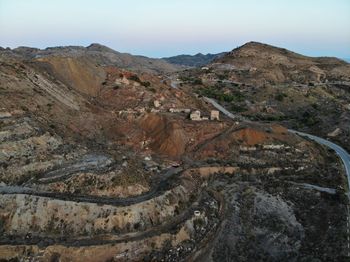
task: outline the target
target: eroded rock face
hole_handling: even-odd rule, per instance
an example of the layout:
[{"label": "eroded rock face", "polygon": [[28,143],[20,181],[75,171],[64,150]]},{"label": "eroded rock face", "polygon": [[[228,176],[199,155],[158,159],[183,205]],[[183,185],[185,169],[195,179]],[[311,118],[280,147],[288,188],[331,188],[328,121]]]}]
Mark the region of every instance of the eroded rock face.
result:
[{"label": "eroded rock face", "polygon": [[[275,261],[298,259],[304,256],[318,257],[310,254],[314,235],[321,234],[326,240],[339,232],[328,232],[322,227],[315,227],[318,222],[308,211],[310,205],[314,206],[315,213],[324,212],[332,205],[331,214],[327,218],[327,224],[338,225],[336,230],[343,231],[343,204],[333,205],[339,200],[332,191],[317,191],[317,187],[304,186],[301,181],[309,184],[316,179],[325,186],[334,187],[341,182],[341,176],[336,180],[328,176],[337,168],[327,171],[324,160],[330,153],[298,138],[289,140],[281,128],[271,135],[264,133],[265,139],[255,143],[254,149],[245,150],[235,137],[231,142],[233,153],[225,156],[231,158],[231,166],[223,166],[224,158],[211,159],[212,165],[204,164],[184,170],[170,170],[161,176],[140,193],[130,191],[124,195],[117,191],[123,187],[112,182],[114,177],[121,178],[128,158],[123,156],[120,162],[113,156],[105,153],[89,153],[87,148],[77,148],[69,154],[57,158],[56,154],[62,150],[62,138],[45,133],[30,141],[39,141],[34,149],[23,147],[27,153],[21,153],[8,147],[8,143],[30,139],[35,134],[29,127],[26,136],[9,136],[14,139],[3,144],[3,153],[16,152],[5,169],[15,173],[13,166],[20,162],[24,155],[31,157],[45,153],[46,160],[35,167],[43,169],[32,178],[27,172],[29,163],[18,169],[26,179],[9,181],[1,186],[0,213],[2,239],[0,249],[5,259],[34,257],[46,261],[57,257],[64,261],[104,261],[108,259],[117,259],[122,261],[147,259],[172,261],[182,259],[199,259],[207,253],[210,260],[221,261],[227,257],[234,258],[238,261],[268,259]],[[204,145],[215,144],[224,137],[234,137],[235,131],[230,129],[219,140],[209,139]],[[323,256],[332,257],[337,251],[342,256],[341,245],[335,248],[336,244]],[[299,201],[305,193],[310,201]],[[194,147],[201,152],[202,147]],[[122,199],[114,196],[127,197]]]},{"label": "eroded rock face", "polygon": [[101,206],[97,204],[73,202],[48,198],[23,195],[7,195],[2,197],[0,205],[4,207],[0,215],[2,217],[3,225],[2,229],[4,234],[9,235],[19,235],[24,236],[27,234],[34,236],[61,236],[67,234],[71,236],[90,236],[98,234],[116,232],[131,232],[137,230],[144,230],[150,227],[164,222],[174,215],[175,208],[179,206],[179,202],[186,203],[190,194],[189,189],[182,187],[178,187],[169,192],[139,204],[132,205],[125,207],[118,207],[107,205]]},{"label": "eroded rock face", "polygon": [[259,217],[260,221],[257,221],[258,226],[256,226],[257,236],[263,251],[276,260],[283,259],[286,255],[286,253],[292,253],[296,255],[301,247],[301,243],[304,237],[304,230],[301,224],[297,220],[292,207],[285,202],[282,198],[273,196],[268,194],[263,194],[258,191],[255,195],[254,203],[255,209],[253,216]]},{"label": "eroded rock face", "polygon": [[[301,244],[304,238],[304,230],[301,224],[297,221],[292,207],[288,206],[288,204],[281,199],[276,198],[270,195],[259,192],[254,192],[253,188],[243,190],[244,200],[250,206],[240,206],[244,203],[237,199],[233,201],[228,216],[229,218],[224,228],[227,232],[221,235],[220,240],[216,245],[213,255],[215,260],[219,261],[229,254],[231,258],[241,261],[243,254],[251,259],[264,259],[268,257],[273,261],[297,258],[300,250]],[[257,252],[249,252],[250,247],[259,251]],[[223,251],[228,253],[222,253]]]}]

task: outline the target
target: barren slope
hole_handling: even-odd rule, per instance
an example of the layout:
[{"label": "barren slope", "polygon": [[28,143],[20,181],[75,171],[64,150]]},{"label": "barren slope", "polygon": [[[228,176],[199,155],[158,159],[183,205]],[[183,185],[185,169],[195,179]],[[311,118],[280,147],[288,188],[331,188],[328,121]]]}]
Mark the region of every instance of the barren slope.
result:
[{"label": "barren slope", "polygon": [[267,83],[274,84],[296,82],[300,83],[317,82],[323,82],[327,79],[328,81],[335,80],[349,80],[350,74],[350,65],[342,60],[336,58],[326,57],[322,57],[318,58],[308,57],[280,48],[275,47],[268,45],[255,42],[250,42],[242,46],[213,61],[212,66],[217,69],[228,67],[230,79],[239,82],[243,80],[259,85]]},{"label": "barren slope", "polygon": [[[115,66],[116,52],[103,46],[93,45],[87,48],[79,47],[50,48],[43,50],[23,48],[12,51],[0,49],[0,261],[201,261],[205,260],[222,261],[229,257],[236,261],[341,260],[347,255],[347,243],[343,241],[347,218],[344,188],[346,181],[340,164],[333,152],[288,132],[283,126],[268,123],[236,121],[220,116],[220,120],[191,121],[188,111],[201,110],[202,116],[209,117],[212,106],[193,92],[192,83],[178,88],[172,87],[167,76],[134,72]],[[198,71],[188,71],[191,77],[198,77]],[[236,90],[235,94],[239,101],[244,101]],[[140,59],[132,58],[131,64]],[[208,86],[200,85],[201,91]]]}]

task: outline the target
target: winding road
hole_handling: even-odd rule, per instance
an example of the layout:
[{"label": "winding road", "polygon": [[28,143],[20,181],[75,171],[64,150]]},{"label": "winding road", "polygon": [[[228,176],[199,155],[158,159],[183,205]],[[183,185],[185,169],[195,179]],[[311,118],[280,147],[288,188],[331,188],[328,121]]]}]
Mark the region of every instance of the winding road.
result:
[{"label": "winding road", "polygon": [[[341,159],[345,168],[345,170],[347,177],[348,183],[348,187],[350,190],[350,156],[347,151],[338,145],[325,139],[309,134],[302,132],[289,129],[288,132],[293,133],[303,137],[306,137],[318,143],[326,146],[334,150]],[[350,195],[348,194],[349,199],[350,199]]]},{"label": "winding road", "polygon": [[219,104],[213,99],[212,98],[204,97],[204,100],[210,103],[216,108],[224,114],[230,118],[234,120],[238,120],[242,118],[238,116],[236,116],[234,115]]},{"label": "winding road", "polygon": [[[345,170],[348,182],[348,187],[350,191],[350,156],[348,152],[344,149],[338,145],[327,140],[313,135],[294,130],[288,129],[289,132],[303,137],[306,137],[318,143],[326,146],[334,150],[338,155],[341,159],[345,168]],[[225,115],[230,118],[236,121],[239,120],[243,119],[242,117],[233,115],[232,113],[227,110],[213,99],[206,97],[204,97],[205,101],[206,101],[210,103],[217,109]],[[350,194],[348,193],[349,201],[350,199]]]},{"label": "winding road", "polygon": [[153,182],[149,191],[142,194],[126,198],[120,197],[95,196],[93,195],[83,195],[67,193],[51,192],[42,191],[42,192],[36,190],[29,187],[15,186],[0,186],[0,195],[20,194],[24,194],[29,195],[40,197],[47,197],[67,201],[82,202],[98,204],[104,204],[118,206],[127,206],[138,203],[146,201],[162,194],[166,191],[173,187],[177,184],[176,181],[177,176],[184,170],[181,166],[176,168],[172,167],[165,170],[155,178]]},{"label": "winding road", "polygon": [[[345,170],[348,182],[348,197],[350,201],[350,192],[349,194],[350,186],[350,156],[348,152],[344,149],[338,145],[327,140],[313,135],[298,131],[290,129],[288,129],[289,132],[304,137],[306,137],[313,140],[318,143],[326,146],[329,148],[333,149],[341,159],[343,163]],[[246,121],[250,121],[241,116],[235,115],[230,112],[225,108],[218,103],[213,99],[212,98],[204,97],[204,100],[212,105],[221,112],[228,117],[236,121],[238,120],[242,121]],[[177,88],[177,86],[178,82],[172,81],[171,80],[171,85],[172,87]]]}]

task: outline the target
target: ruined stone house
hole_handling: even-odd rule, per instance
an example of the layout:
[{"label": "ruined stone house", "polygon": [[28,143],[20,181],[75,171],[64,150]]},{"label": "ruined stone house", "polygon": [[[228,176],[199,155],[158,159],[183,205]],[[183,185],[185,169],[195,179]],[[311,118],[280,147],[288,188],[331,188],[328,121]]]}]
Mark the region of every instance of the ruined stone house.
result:
[{"label": "ruined stone house", "polygon": [[200,121],[201,119],[201,114],[199,110],[194,110],[196,111],[192,111],[190,115],[190,119],[194,121]]},{"label": "ruined stone house", "polygon": [[210,120],[219,120],[219,111],[217,110],[212,110],[210,114]]}]

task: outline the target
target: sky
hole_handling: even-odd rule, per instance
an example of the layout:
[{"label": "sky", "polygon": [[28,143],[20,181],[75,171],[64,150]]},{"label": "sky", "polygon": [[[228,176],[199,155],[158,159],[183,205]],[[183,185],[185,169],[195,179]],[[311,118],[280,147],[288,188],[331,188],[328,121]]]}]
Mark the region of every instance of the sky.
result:
[{"label": "sky", "polygon": [[181,54],[214,53],[231,50],[249,41],[257,41],[289,49],[296,52],[311,56],[336,56],[342,58],[350,58],[350,0],[121,0],[0,0],[0,46],[14,48],[18,46],[28,46],[42,48],[51,46],[74,45],[86,46],[92,43],[99,43],[110,47],[118,51],[153,57],[163,57]]}]

